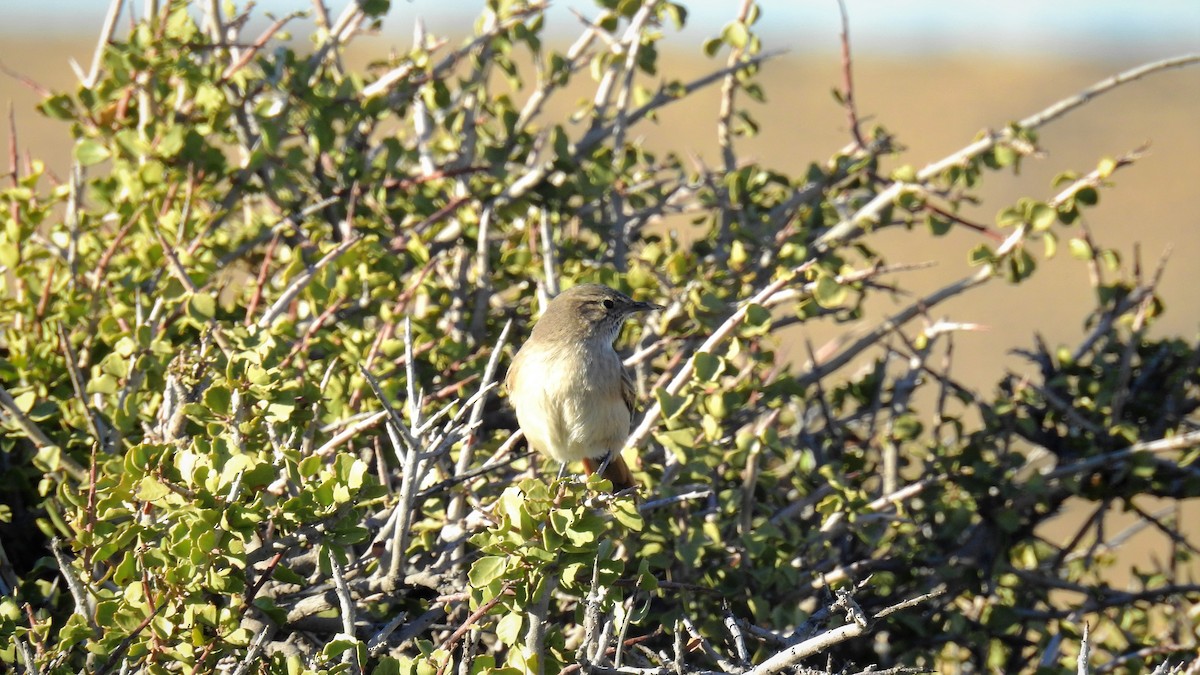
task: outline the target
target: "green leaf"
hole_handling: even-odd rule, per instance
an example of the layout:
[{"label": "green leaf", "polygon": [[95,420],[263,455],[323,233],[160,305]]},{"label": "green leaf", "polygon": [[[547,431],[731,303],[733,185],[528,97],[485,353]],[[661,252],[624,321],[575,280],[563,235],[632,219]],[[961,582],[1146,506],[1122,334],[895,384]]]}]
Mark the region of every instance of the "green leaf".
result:
[{"label": "green leaf", "polygon": [[1007,207],[999,212],[996,217],[996,222],[999,227],[1014,227],[1024,222],[1023,215],[1017,208],[1011,207]]},{"label": "green leaf", "polygon": [[523,624],[523,617],[521,613],[517,612],[511,612],[500,619],[496,626],[496,637],[503,643],[510,646],[519,644],[521,640],[521,631]]},{"label": "green leaf", "polygon": [[899,440],[908,441],[915,439],[922,433],[924,427],[916,415],[910,414],[905,414],[897,417],[893,426],[893,437]]},{"label": "green leaf", "polygon": [[20,247],[14,243],[4,241],[0,241],[0,265],[9,268],[15,268],[20,264],[21,256]]},{"label": "green leaf", "polygon": [[917,177],[917,171],[913,165],[904,165],[895,169],[892,173],[891,177],[893,180],[905,183],[912,183],[916,181]]},{"label": "green leaf", "polygon": [[275,567],[272,577],[278,581],[290,584],[301,584],[305,583],[306,578],[292,570],[291,568],[284,565],[279,565]]},{"label": "green leaf", "polygon": [[1021,281],[1029,277],[1036,270],[1036,261],[1023,247],[1015,251],[1007,258],[1009,277],[1010,281],[1015,282]]},{"label": "green leaf", "polygon": [[935,236],[942,236],[948,233],[952,227],[952,223],[946,219],[931,213],[927,215],[926,223],[931,233]]},{"label": "green leaf", "polygon": [[764,328],[769,326],[772,317],[770,311],[758,304],[751,304],[747,307],[745,325],[754,328]]},{"label": "green leaf", "polygon": [[749,12],[747,14],[747,23],[750,25],[755,25],[761,16],[761,9],[758,3],[752,3],[749,8]]},{"label": "green leaf", "polygon": [[1090,260],[1092,257],[1092,248],[1085,240],[1078,238],[1071,238],[1068,243],[1068,248],[1072,257],[1082,260]]},{"label": "green leaf", "polygon": [[696,377],[701,381],[706,382],[710,382],[716,379],[724,368],[721,359],[706,352],[697,352],[693,358]]},{"label": "green leaf", "polygon": [[696,445],[696,431],[686,428],[680,428],[664,432],[658,432],[654,433],[655,440],[668,450],[672,452],[680,462],[686,462]]},{"label": "green leaf", "polygon": [[357,490],[362,487],[365,479],[369,472],[369,469],[366,463],[356,458],[351,465],[346,481],[346,486],[352,490]]},{"label": "green leaf", "polygon": [[57,93],[45,99],[37,106],[40,112],[51,119],[60,120],[66,120],[71,119],[75,116],[74,103],[67,94]]},{"label": "green leaf", "polygon": [[474,562],[468,574],[468,580],[473,588],[484,588],[504,575],[507,570],[507,557],[493,555],[491,556],[483,556]]},{"label": "green leaf", "polygon": [[821,307],[830,308],[836,308],[843,305],[848,294],[848,290],[834,278],[827,276],[821,276],[817,281],[814,288],[813,296],[816,301]]},{"label": "green leaf", "polygon": [[1028,217],[1031,225],[1035,231],[1043,231],[1051,227],[1057,219],[1057,213],[1055,209],[1049,205],[1041,202],[1037,202],[1030,205]]},{"label": "green leaf", "polygon": [[253,603],[256,608],[263,612],[274,621],[281,624],[286,623],[287,619],[287,612],[275,604],[274,600],[268,597],[260,597],[255,598]]},{"label": "green leaf", "polygon": [[749,38],[749,33],[746,25],[738,21],[734,21],[726,25],[722,32],[721,40],[737,49],[744,49]]},{"label": "green leaf", "polygon": [[1058,238],[1053,233],[1047,232],[1043,234],[1044,254],[1046,258],[1052,258],[1057,254]]},{"label": "green leaf", "polygon": [[1006,167],[1014,164],[1020,156],[1017,153],[1012,147],[1005,145],[999,145],[994,148],[993,153],[995,164],[999,167]]},{"label": "green leaf", "polygon": [[117,393],[120,389],[120,385],[117,379],[112,375],[105,373],[91,379],[88,383],[87,388],[89,392],[110,395]]},{"label": "green leaf", "polygon": [[345,633],[338,633],[324,645],[320,653],[323,658],[329,660],[340,659],[341,655],[348,651],[354,651],[358,652],[358,659],[360,663],[365,659],[366,652],[364,643]]},{"label": "green leaf", "polygon": [[612,514],[615,520],[630,530],[635,531],[641,531],[644,526],[644,521],[633,499],[618,499],[613,502],[612,507]]},{"label": "green leaf", "polygon": [[[373,675],[401,675],[403,671],[401,667],[401,661],[395,657],[389,656],[380,656],[376,661],[370,672]],[[476,656],[476,662],[480,658]]]},{"label": "green leaf", "polygon": [[578,522],[578,526],[563,532],[564,537],[572,544],[569,548],[573,548],[577,551],[586,552],[593,549],[593,545],[598,541],[605,526],[604,521],[597,517],[584,517]]},{"label": "green leaf", "polygon": [[310,478],[317,475],[323,465],[323,461],[321,457],[315,455],[311,455],[301,460],[297,466],[298,473],[304,478]]},{"label": "green leaf", "polygon": [[989,263],[995,258],[993,251],[986,244],[980,244],[973,248],[968,255],[968,261],[971,266],[976,266]]},{"label": "green leaf", "polygon": [[688,10],[683,5],[675,3],[666,3],[663,9],[664,14],[671,20],[677,30],[683,29],[686,24],[688,15]]},{"label": "green leaf", "polygon": [[295,401],[279,401],[268,403],[266,411],[266,419],[272,422],[288,422],[296,411],[297,407]]},{"label": "green leaf", "polygon": [[94,165],[106,160],[112,155],[108,148],[95,140],[87,139],[83,139],[77,143],[74,149],[74,157],[81,165],[85,167]]},{"label": "green leaf", "polygon": [[673,395],[667,392],[665,388],[659,388],[655,390],[654,394],[660,405],[664,418],[668,420],[674,419],[680,415],[691,401],[691,397],[687,396]]},{"label": "green leaf", "polygon": [[379,17],[384,15],[390,10],[390,0],[364,0],[358,3],[362,12],[368,16],[373,17]]},{"label": "green leaf", "polygon": [[617,7],[617,12],[626,18],[632,18],[642,6],[642,0],[618,0]]},{"label": "green leaf", "polygon": [[[729,397],[732,398],[732,396],[722,392],[718,392],[704,397],[703,402],[703,406],[706,413],[705,422],[712,418],[714,421],[727,418],[730,412]],[[713,425],[713,422],[708,422],[709,426]]]},{"label": "green leaf", "polygon": [[575,519],[573,512],[565,509],[557,509],[549,514],[549,523],[553,531],[560,534],[564,534],[574,525]]},{"label": "green leaf", "polygon": [[62,456],[61,448],[52,445],[39,447],[33,459],[34,466],[44,471],[51,472],[59,470]]},{"label": "green leaf", "polygon": [[1075,222],[1079,216],[1079,211],[1073,199],[1067,199],[1064,203],[1059,205],[1058,210],[1058,219],[1065,225],[1069,225]]},{"label": "green leaf", "polygon": [[1117,272],[1120,268],[1120,257],[1116,250],[1109,249],[1104,249],[1100,251],[1099,258],[1104,264],[1107,271],[1112,272]]},{"label": "green leaf", "polygon": [[1098,203],[1099,197],[1098,191],[1092,187],[1088,186],[1080,189],[1074,194],[1075,201],[1079,204],[1087,206],[1093,206]]},{"label": "green leaf", "polygon": [[215,314],[216,300],[214,296],[210,294],[196,294],[191,296],[189,303],[188,310],[189,316],[200,321],[205,322],[212,319]]},{"label": "green leaf", "polygon": [[170,490],[164,485],[152,476],[145,476],[140,480],[137,495],[138,500],[149,502],[154,502],[162,499],[170,494]]},{"label": "green leaf", "polygon": [[555,125],[551,132],[551,144],[555,151],[557,159],[562,162],[567,162],[571,160],[572,156],[569,137],[561,125]]},{"label": "green leaf", "polygon": [[1079,178],[1078,174],[1072,171],[1065,171],[1056,175],[1052,180],[1051,187],[1058,188],[1070,184]]},{"label": "green leaf", "polygon": [[1010,533],[1016,531],[1020,525],[1020,516],[1010,509],[995,509],[994,515],[997,523],[1002,530]]},{"label": "green leaf", "polygon": [[213,385],[206,390],[203,396],[204,404],[214,412],[220,414],[229,414],[231,411],[231,392],[227,387],[218,385]]}]

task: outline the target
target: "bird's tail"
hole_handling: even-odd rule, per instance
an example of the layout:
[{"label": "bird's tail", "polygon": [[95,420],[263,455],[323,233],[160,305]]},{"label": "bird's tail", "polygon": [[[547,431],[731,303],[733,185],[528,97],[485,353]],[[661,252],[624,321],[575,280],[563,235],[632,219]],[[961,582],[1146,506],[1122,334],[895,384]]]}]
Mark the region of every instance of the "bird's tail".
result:
[{"label": "bird's tail", "polygon": [[590,475],[602,469],[602,477],[609,480],[613,485],[614,492],[619,492],[631,488],[637,487],[637,483],[634,478],[630,469],[627,464],[619,453],[613,453],[607,457],[583,458],[585,472]]}]

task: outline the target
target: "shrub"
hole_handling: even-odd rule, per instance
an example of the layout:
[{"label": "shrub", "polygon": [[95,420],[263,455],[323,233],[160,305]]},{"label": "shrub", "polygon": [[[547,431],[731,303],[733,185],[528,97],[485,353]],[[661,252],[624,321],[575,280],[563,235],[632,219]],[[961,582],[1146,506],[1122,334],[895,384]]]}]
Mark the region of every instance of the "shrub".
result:
[{"label": "shrub", "polygon": [[[1151,64],[993,132],[928,165],[881,172],[880,159],[902,155],[888,130],[859,123],[848,82],[841,95],[852,125],[849,145],[795,177],[738,157],[737,139],[757,126],[739,101],[764,97],[754,78],[764,61],[752,2],[704,50],[719,63],[694,82],[657,73],[660,26],[683,24],[687,11],[677,3],[600,1],[591,22],[565,52],[544,43],[541,4],[489,1],[473,38],[456,48],[420,35],[412,49],[360,72],[343,67],[341,52],[362,29],[383,20],[388,2],[356,2],[334,21],[318,13],[310,49],[282,40],[290,14],[250,40],[242,17],[176,0],[118,36],[111,25],[96,68],[75,91],[49,95],[40,110],[70,123],[76,160],[65,182],[52,181],[36,161],[13,173],[0,238],[0,371],[6,524],[0,660],[32,672],[194,671],[509,672],[758,672],[955,667],[1011,672],[1067,667],[1077,658],[1107,667],[1146,668],[1175,656],[1162,628],[1192,636],[1197,588],[1163,573],[1142,573],[1134,590],[1116,590],[1104,576],[1121,541],[1102,529],[1106,513],[1128,508],[1175,538],[1180,561],[1193,552],[1178,525],[1139,507],[1140,495],[1179,501],[1200,494],[1195,468],[1200,351],[1179,338],[1150,339],[1145,330],[1162,310],[1155,284],[1078,228],[1077,219],[1136,153],[1063,177],[1044,195],[1001,208],[993,228],[956,215],[977,188],[1035,153],[1039,128],[1127,80],[1198,61],[1194,56]],[[495,382],[544,299],[566,283],[603,282],[669,306],[632,329],[632,362],[647,409],[629,441],[643,496],[609,495],[602,480],[550,479],[540,458],[525,453]],[[953,333],[974,327],[946,320],[915,325],[942,301],[988,284],[1023,283],[1060,241],[1095,272],[1091,333],[1079,346],[1025,346],[1030,372],[1005,378],[990,396],[956,383],[945,363]],[[875,247],[874,233],[902,226],[917,238],[973,227],[982,243],[967,252],[976,270],[791,368],[778,361],[772,337],[791,324],[863,318],[866,298],[901,286],[906,270]],[[630,139],[658,111],[708,86],[721,88],[720,166],[696,169],[675,154],[653,155]],[[1089,504],[1094,513],[1066,546],[1038,535],[1070,498]],[[593,92],[568,121],[544,113],[544,101],[584,82]],[[697,237],[678,237],[663,222],[691,222]],[[934,392],[932,411],[913,405],[922,391]]]}]

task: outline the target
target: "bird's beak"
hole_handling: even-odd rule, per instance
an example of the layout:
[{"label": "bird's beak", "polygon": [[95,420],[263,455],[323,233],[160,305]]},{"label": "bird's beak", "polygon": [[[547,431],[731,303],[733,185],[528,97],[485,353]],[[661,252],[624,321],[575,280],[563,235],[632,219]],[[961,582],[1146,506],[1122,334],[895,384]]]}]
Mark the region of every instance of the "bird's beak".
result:
[{"label": "bird's beak", "polygon": [[636,301],[629,305],[629,313],[640,312],[645,312],[664,309],[665,307],[662,305],[646,302]]}]

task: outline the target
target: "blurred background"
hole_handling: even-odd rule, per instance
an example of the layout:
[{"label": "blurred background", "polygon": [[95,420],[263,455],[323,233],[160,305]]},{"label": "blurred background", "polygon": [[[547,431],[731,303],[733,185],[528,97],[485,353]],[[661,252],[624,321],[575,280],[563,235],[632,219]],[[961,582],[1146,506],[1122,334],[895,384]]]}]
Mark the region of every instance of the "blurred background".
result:
[{"label": "blurred background", "polygon": [[[1087,58],[1109,58],[1125,55],[1153,56],[1161,51],[1194,49],[1200,36],[1200,5],[1190,0],[1058,0],[1053,3],[1025,0],[998,3],[910,0],[901,4],[890,0],[846,0],[856,36],[856,50],[861,53],[925,55],[954,52],[1000,55],[1057,55]],[[766,20],[758,26],[765,36],[801,52],[823,53],[837,45],[838,13],[834,0],[760,0]],[[33,36],[28,32],[35,29],[40,37],[91,35],[109,7],[109,0],[44,0],[13,4],[5,9],[6,23],[0,34]],[[402,33],[414,17],[422,16],[433,31],[448,34],[460,33],[477,14],[483,0],[391,0],[387,31]],[[737,0],[702,0],[686,3],[691,19],[683,35],[706,35],[715,31],[736,13]],[[577,31],[572,9],[589,16],[596,3],[585,0],[558,0],[551,3],[549,29],[563,34]],[[258,0],[255,4],[260,22],[268,12],[280,15],[311,7],[307,0]],[[325,0],[325,5],[334,15],[349,4],[349,0]],[[144,11],[145,0],[128,0],[135,14]]]},{"label": "blurred background", "polygon": [[[908,150],[899,161],[919,167],[964,147],[983,128],[1000,128],[1131,66],[1200,50],[1200,3],[1193,0],[1083,0],[983,2],[847,0],[858,109],[868,123],[885,125]],[[1138,260],[1148,275],[1166,251],[1172,252],[1160,291],[1168,311],[1150,332],[1195,341],[1200,333],[1200,214],[1200,67],[1160,73],[1117,89],[1041,130],[1042,158],[1024,162],[1019,173],[988,174],[979,195],[982,202],[964,215],[978,223],[993,224],[996,213],[1023,196],[1050,199],[1052,177],[1065,169],[1086,174],[1105,156],[1119,156],[1149,143],[1147,156],[1119,172],[1084,219],[1099,245],[1119,250],[1126,271]],[[849,142],[845,113],[830,93],[841,84],[839,10],[834,0],[763,0],[759,30],[766,48],[788,51],[765,65],[760,77],[768,102],[747,104],[761,125],[761,136],[739,141],[741,154],[796,176]],[[1086,266],[1061,250],[1056,259],[1039,261],[1039,273],[1016,289],[999,280],[967,297],[936,308],[931,316],[986,325],[989,330],[956,335],[954,373],[988,397],[1004,372],[1033,372],[1009,349],[1030,347],[1038,333],[1051,345],[1079,343],[1092,301]],[[40,96],[16,75],[54,90],[78,86],[69,62],[90,63],[107,0],[42,0],[32,3],[8,3],[0,29],[0,100],[10,104],[20,153],[42,159],[61,177],[70,159],[71,139],[66,125],[41,118],[33,109]],[[414,20],[421,16],[430,32],[456,41],[469,33],[483,3],[458,0],[394,0],[382,32],[355,40],[349,59],[359,65],[409,48]],[[936,265],[898,280],[918,293],[927,293],[971,272],[966,252],[981,241],[979,235],[958,228],[944,238],[893,231],[872,236],[874,244],[892,263],[934,261]],[[715,87],[683,108],[666,110],[658,123],[643,123],[633,131],[651,149],[685,152],[710,165],[719,164],[716,142],[717,91]],[[699,46],[737,14],[737,0],[690,2],[689,26],[680,34],[668,25],[659,72],[686,80],[724,65],[726,54],[707,60]],[[790,358],[804,359],[803,338],[815,345],[877,323],[883,314],[912,300],[900,298],[871,307],[866,325],[802,326],[780,348]],[[554,1],[547,20],[548,40],[571,41],[582,25],[571,9],[589,18],[596,13],[591,2]],[[303,0],[260,0],[246,35],[253,36],[269,18],[312,6]],[[1142,567],[1169,563],[1169,547],[1148,530],[1129,561]],[[584,92],[562,94],[548,115],[566,114]],[[313,20],[301,17],[288,26],[298,40],[307,37]],[[144,12],[145,1],[127,2],[120,25]],[[1070,513],[1060,521],[1065,534],[1077,520]],[[326,3],[335,16],[347,3],[341,0]]]}]

